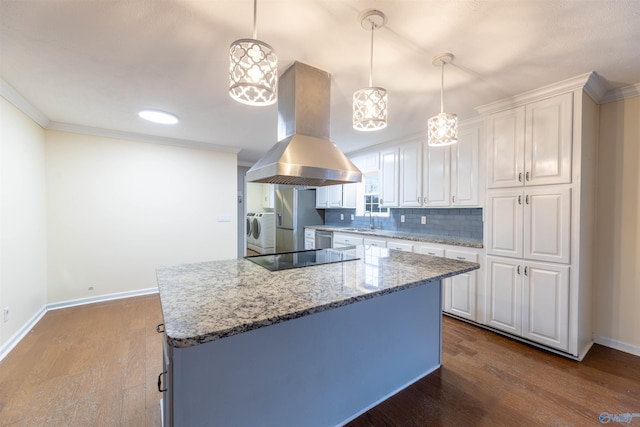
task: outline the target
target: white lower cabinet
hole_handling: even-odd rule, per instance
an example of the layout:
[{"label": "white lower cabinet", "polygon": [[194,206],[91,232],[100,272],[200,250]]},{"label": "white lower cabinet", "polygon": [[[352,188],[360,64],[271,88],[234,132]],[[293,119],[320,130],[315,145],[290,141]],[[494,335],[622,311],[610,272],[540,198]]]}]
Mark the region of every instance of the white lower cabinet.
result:
[{"label": "white lower cabinet", "polygon": [[413,252],[413,243],[412,243],[405,241],[388,240],[386,243],[386,247],[390,249],[402,251],[407,252]]},{"label": "white lower cabinet", "polygon": [[363,238],[360,236],[349,234],[333,233],[333,247],[336,248],[357,245],[363,245]]},{"label": "white lower cabinet", "polygon": [[386,240],[373,238],[364,238],[364,240],[363,244],[366,246],[373,246],[385,248],[387,244]]},{"label": "white lower cabinet", "polygon": [[569,335],[569,266],[491,256],[487,256],[487,325],[553,348],[568,351]]},{"label": "white lower cabinet", "polygon": [[[477,293],[476,284],[478,275],[477,271],[474,271],[465,273],[443,280],[444,305],[443,310],[447,312],[466,319],[476,321],[477,317],[476,305],[477,303]],[[479,262],[479,254],[476,252],[472,252],[457,250],[445,249],[446,258],[462,260],[470,262]]]}]

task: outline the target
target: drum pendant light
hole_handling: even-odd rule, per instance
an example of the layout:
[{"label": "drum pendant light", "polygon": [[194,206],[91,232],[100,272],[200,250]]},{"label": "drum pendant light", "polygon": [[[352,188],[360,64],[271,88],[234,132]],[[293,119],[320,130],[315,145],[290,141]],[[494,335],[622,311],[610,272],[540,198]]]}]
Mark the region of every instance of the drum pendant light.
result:
[{"label": "drum pendant light", "polygon": [[253,38],[236,40],[230,46],[229,93],[232,98],[241,103],[256,106],[264,106],[274,104],[277,100],[277,57],[273,47],[257,39],[257,0],[254,1]]},{"label": "drum pendant light", "polygon": [[384,88],[378,87],[373,87],[372,71],[373,69],[373,54],[374,32],[377,29],[383,27],[386,21],[386,17],[383,12],[376,10],[369,10],[360,15],[362,27],[366,30],[371,31],[371,47],[370,58],[369,87],[361,89],[355,92],[353,96],[353,128],[360,131],[373,131],[385,128],[387,125],[387,92]]},{"label": "drum pendant light", "polygon": [[445,53],[434,56],[432,60],[433,66],[441,66],[441,112],[435,116],[431,117],[428,121],[428,144],[431,146],[444,146],[457,143],[457,126],[458,120],[457,115],[444,112],[444,66],[452,61],[454,57],[452,53]]}]

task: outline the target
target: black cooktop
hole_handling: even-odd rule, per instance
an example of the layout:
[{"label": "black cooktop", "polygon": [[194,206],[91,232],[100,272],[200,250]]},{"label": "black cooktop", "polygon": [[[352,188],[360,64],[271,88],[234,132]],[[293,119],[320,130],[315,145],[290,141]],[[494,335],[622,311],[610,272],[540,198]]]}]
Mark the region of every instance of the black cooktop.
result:
[{"label": "black cooktop", "polygon": [[351,261],[359,259],[354,251],[355,247],[347,247],[338,249],[321,249],[301,251],[250,256],[245,258],[271,271],[283,270],[318,265]]}]

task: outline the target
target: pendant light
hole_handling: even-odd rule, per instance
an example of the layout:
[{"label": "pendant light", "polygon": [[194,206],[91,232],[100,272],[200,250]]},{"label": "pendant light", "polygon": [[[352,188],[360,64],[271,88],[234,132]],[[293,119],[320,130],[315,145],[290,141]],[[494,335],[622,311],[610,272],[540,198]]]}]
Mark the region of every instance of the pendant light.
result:
[{"label": "pendant light", "polygon": [[382,28],[386,22],[386,17],[383,12],[376,10],[369,10],[364,12],[360,15],[362,27],[366,30],[371,31],[371,45],[370,60],[369,87],[358,90],[353,95],[353,128],[360,131],[373,131],[385,128],[387,125],[387,92],[384,88],[378,87],[373,87],[372,71],[373,69],[373,54],[374,32],[377,28]]},{"label": "pendant light", "polygon": [[452,53],[442,53],[432,58],[432,65],[441,67],[441,112],[435,116],[431,117],[428,121],[428,144],[431,146],[444,146],[457,143],[457,124],[458,122],[457,115],[444,112],[444,68],[445,64],[451,63],[454,57]]},{"label": "pendant light", "polygon": [[253,33],[253,39],[240,39],[233,42],[230,46],[229,93],[232,98],[241,103],[254,106],[264,106],[274,104],[277,100],[277,55],[271,46],[257,39],[257,0],[254,0]]}]

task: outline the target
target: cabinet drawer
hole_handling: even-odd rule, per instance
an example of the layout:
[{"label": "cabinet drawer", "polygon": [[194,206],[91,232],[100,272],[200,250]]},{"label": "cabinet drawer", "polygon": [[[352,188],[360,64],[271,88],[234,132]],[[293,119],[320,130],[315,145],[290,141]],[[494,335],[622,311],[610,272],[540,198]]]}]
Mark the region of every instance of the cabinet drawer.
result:
[{"label": "cabinet drawer", "polygon": [[387,248],[397,250],[408,252],[413,252],[413,244],[392,241],[388,241],[387,244]]},{"label": "cabinet drawer", "polygon": [[305,228],[305,238],[308,238],[315,239],[315,229],[313,229]]},{"label": "cabinet drawer", "polygon": [[371,246],[382,247],[382,248],[386,247],[386,243],[387,244],[385,240],[368,238],[364,238],[364,245],[367,246]]},{"label": "cabinet drawer", "polygon": [[474,252],[462,251],[456,250],[452,250],[446,249],[446,257],[451,259],[455,259],[464,261],[478,263],[479,258],[479,254]]},{"label": "cabinet drawer", "polygon": [[442,248],[427,246],[417,246],[415,252],[417,253],[430,255],[444,257],[445,250]]},{"label": "cabinet drawer", "polygon": [[333,245],[339,244],[344,245],[363,245],[363,238],[358,236],[349,235],[341,234],[334,233],[333,238]]}]

